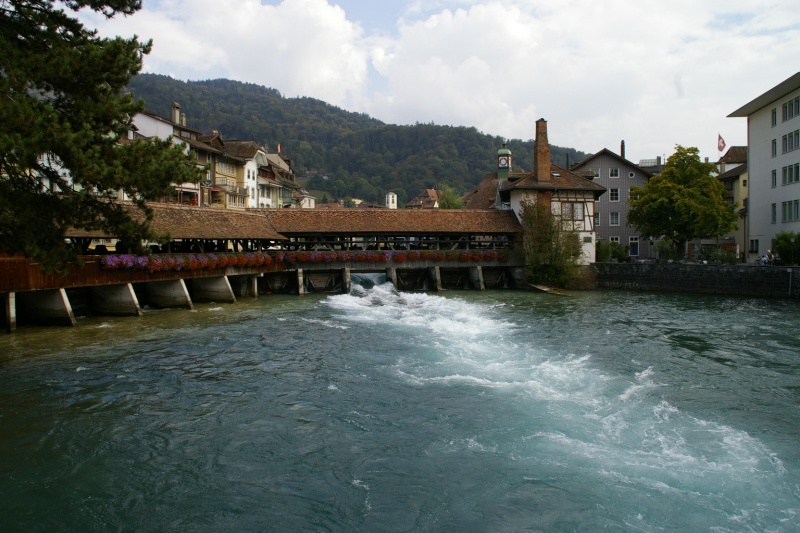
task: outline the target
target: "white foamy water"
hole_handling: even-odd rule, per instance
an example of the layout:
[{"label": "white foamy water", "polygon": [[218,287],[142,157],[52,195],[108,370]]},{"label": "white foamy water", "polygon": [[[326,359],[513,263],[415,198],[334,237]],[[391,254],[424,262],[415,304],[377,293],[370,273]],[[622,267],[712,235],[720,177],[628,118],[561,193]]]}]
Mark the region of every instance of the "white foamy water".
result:
[{"label": "white foamy water", "polygon": [[644,531],[658,530],[672,519],[689,527],[692,519],[681,515],[688,506],[704,516],[701,527],[716,524],[719,530],[792,530],[799,509],[797,480],[789,476],[781,458],[761,440],[720,420],[702,418],[686,412],[669,401],[671,383],[652,366],[639,369],[633,359],[629,373],[611,374],[594,362],[591,344],[583,354],[565,353],[537,341],[536,331],[547,331],[490,306],[426,293],[397,293],[389,283],[366,290],[359,288],[350,295],[330,297],[325,304],[342,313],[342,320],[402,332],[402,344],[415,347],[398,357],[391,367],[396,379],[422,389],[438,390],[444,395],[456,388],[465,389],[479,401],[487,395],[513,406],[514,416],[499,413],[480,427],[487,434],[505,433],[511,440],[501,441],[480,434],[449,441],[436,449],[463,448],[507,457],[515,461],[540,465],[557,486],[561,475],[571,488],[575,475],[583,479],[578,484],[589,490],[601,492],[598,499],[608,505],[620,498],[630,499],[626,523]]}]

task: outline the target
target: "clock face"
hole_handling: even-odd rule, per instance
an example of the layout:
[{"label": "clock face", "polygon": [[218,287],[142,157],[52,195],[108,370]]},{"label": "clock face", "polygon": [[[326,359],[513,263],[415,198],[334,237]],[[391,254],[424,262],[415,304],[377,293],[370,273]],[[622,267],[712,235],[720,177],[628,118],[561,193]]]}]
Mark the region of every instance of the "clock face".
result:
[{"label": "clock face", "polygon": [[498,163],[500,167],[508,167],[508,158],[504,156],[502,156],[498,158]]}]

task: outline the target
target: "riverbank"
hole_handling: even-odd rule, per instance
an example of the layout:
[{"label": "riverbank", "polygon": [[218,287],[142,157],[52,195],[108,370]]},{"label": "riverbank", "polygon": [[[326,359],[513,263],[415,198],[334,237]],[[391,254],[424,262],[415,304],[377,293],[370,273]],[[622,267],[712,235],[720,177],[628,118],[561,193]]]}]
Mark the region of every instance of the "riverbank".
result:
[{"label": "riverbank", "polygon": [[735,266],[675,263],[668,264],[606,263],[594,263],[591,268],[595,271],[597,288],[622,289],[644,291],[712,294],[753,297],[792,298],[800,298],[800,269],[788,267],[739,265]]}]

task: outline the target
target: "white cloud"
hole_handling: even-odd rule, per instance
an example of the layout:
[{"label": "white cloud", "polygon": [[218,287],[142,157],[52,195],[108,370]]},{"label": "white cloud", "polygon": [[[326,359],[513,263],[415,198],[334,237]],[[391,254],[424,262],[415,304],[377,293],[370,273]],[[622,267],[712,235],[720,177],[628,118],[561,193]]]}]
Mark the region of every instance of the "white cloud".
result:
[{"label": "white cloud", "polygon": [[187,79],[226,77],[273,87],[288,96],[310,96],[393,123],[410,124],[417,122],[473,126],[488,134],[531,139],[536,118],[548,119],[551,143],[593,152],[606,147],[616,151],[624,138],[630,160],[669,154],[675,144],[699,147],[702,154],[716,159],[716,134],[721,133],[729,145],[746,144],[744,119],[727,119],[726,115],[797,71],[795,55],[800,43],[800,30],[793,1],[773,0],[755,8],[749,0],[602,1],[578,0],[451,0],[407,2],[404,10],[392,1],[391,13],[403,13],[389,26],[362,28],[347,11],[352,3],[362,20],[385,20],[377,10],[390,8],[384,3],[354,4],[354,0],[285,0],[271,5],[252,0],[171,0],[150,4],[132,17],[107,22],[98,17],[83,17],[105,34],[136,35],[154,38],[154,51],[146,58],[145,70]]}]

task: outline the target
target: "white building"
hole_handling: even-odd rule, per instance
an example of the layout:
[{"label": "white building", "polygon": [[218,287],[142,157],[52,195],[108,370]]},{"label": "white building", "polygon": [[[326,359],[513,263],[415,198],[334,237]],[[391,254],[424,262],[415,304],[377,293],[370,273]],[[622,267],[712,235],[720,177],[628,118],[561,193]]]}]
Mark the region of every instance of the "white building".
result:
[{"label": "white building", "polygon": [[523,203],[527,201],[549,205],[553,215],[559,218],[563,228],[576,233],[582,245],[582,264],[589,264],[595,261],[596,234],[594,226],[596,201],[606,192],[606,188],[574,172],[557,166],[551,163],[550,148],[547,132],[547,122],[540,118],[536,123],[536,136],[534,142],[534,168],[532,172],[512,172],[511,151],[504,147],[499,150],[497,156],[498,165],[496,209],[512,209],[520,220]]},{"label": "white building", "polygon": [[729,117],[747,117],[748,153],[747,160],[749,181],[748,216],[749,228],[748,261],[752,262],[772,248],[775,234],[781,231],[800,232],[800,71],[786,80],[765,92],[729,115]]}]

